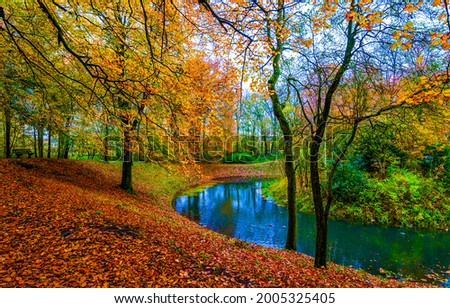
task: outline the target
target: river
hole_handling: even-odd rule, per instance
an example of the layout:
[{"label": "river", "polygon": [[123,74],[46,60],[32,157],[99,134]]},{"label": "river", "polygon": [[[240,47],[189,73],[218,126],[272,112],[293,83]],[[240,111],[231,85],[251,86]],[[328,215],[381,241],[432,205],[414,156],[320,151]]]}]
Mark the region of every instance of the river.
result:
[{"label": "river", "polygon": [[[412,229],[360,224],[345,221],[329,220],[328,255],[329,260],[339,264],[363,269],[374,274],[390,275],[402,279],[431,282],[444,286],[450,287],[450,232]],[[178,212],[201,225],[220,233],[249,242],[271,247],[280,248],[284,247],[287,232],[287,220],[288,214],[286,208],[277,205],[272,200],[263,198],[261,191],[262,181],[252,181],[235,183],[222,183],[207,188],[195,196],[180,196],[173,203]],[[297,251],[313,256],[315,248],[315,219],[313,215],[298,213],[298,234]]]}]

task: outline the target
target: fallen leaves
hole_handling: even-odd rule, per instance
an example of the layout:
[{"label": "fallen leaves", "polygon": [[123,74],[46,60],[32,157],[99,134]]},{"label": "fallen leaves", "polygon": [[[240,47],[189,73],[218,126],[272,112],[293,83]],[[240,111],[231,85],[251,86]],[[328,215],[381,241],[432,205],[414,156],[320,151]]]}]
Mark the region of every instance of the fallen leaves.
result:
[{"label": "fallen leaves", "polygon": [[[298,253],[262,247],[220,235],[201,227],[181,216],[171,206],[170,201],[173,196],[155,183],[143,181],[136,183],[136,195],[128,194],[117,187],[120,177],[119,168],[113,164],[60,160],[29,159],[25,160],[1,160],[1,225],[2,229],[0,287],[341,287],[420,287],[425,285],[388,280],[360,271],[332,264],[326,269],[314,269],[312,258]],[[263,175],[264,171],[253,166],[206,166],[202,171],[209,176],[198,179],[223,178],[248,172],[249,175]],[[143,178],[154,178],[153,174],[143,174]]]}]

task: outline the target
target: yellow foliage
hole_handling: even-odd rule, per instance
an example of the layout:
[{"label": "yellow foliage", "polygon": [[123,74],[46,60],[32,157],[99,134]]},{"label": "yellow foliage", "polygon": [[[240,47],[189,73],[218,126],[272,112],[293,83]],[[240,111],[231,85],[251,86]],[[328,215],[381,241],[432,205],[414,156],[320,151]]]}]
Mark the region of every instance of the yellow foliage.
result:
[{"label": "yellow foliage", "polygon": [[402,44],[402,42],[401,41],[397,41],[393,43],[392,42],[391,49],[394,50],[401,46]]},{"label": "yellow foliage", "polygon": [[442,42],[441,41],[440,39],[434,39],[431,41],[431,45],[434,46],[438,45]]},{"label": "yellow foliage", "polygon": [[404,11],[406,11],[410,13],[419,9],[414,5],[411,3],[409,3],[405,6]]},{"label": "yellow foliage", "polygon": [[446,16],[446,13],[443,13],[439,15],[438,20],[444,20],[442,19],[446,18],[447,14]]},{"label": "yellow foliage", "polygon": [[392,35],[395,40],[399,40],[401,37],[401,31],[394,31]]},{"label": "yellow foliage", "polygon": [[306,39],[302,40],[302,45],[303,45],[308,48],[312,45],[314,40],[312,39]]},{"label": "yellow foliage", "polygon": [[405,31],[410,30],[412,30],[413,32],[414,28],[414,25],[412,21],[408,21],[403,27],[403,28]]},{"label": "yellow foliage", "polygon": [[410,42],[406,42],[406,43],[402,45],[402,50],[412,49],[410,48],[412,48],[412,43]]}]

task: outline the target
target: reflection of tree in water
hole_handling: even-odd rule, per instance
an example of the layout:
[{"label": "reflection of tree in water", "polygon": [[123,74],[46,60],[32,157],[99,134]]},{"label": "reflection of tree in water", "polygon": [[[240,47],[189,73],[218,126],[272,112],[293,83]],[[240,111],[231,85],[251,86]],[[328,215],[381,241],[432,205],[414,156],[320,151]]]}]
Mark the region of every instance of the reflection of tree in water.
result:
[{"label": "reflection of tree in water", "polygon": [[219,232],[232,236],[234,236],[235,232],[235,225],[233,217],[233,200],[230,189],[230,185],[225,185],[223,195],[220,202],[216,203],[221,205],[218,208],[220,213],[221,219],[221,226]]},{"label": "reflection of tree in water", "polygon": [[194,221],[198,223],[200,220],[199,200],[199,197],[201,194],[198,196],[188,196],[187,201],[188,202],[187,215],[186,215],[189,219]]}]

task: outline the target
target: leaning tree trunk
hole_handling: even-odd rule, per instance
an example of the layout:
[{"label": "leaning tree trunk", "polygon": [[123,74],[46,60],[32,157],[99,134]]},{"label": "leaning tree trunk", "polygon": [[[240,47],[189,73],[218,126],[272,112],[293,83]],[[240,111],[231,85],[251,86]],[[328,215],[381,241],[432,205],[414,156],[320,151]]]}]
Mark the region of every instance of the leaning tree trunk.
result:
[{"label": "leaning tree trunk", "polygon": [[[281,65],[281,55],[282,45],[281,40],[277,35],[277,45],[273,51],[274,55],[272,62],[273,70],[272,74],[268,81],[268,90],[271,99],[273,111],[277,119],[283,134],[284,147],[285,165],[285,173],[288,184],[287,192],[288,208],[288,230],[285,248],[289,250],[296,250],[297,226],[297,220],[296,205],[295,201],[296,197],[296,182],[293,149],[293,135],[288,121],[283,111],[283,105],[280,100],[276,87],[276,85],[281,74],[280,63]],[[279,15],[281,21],[281,15]]]}]

